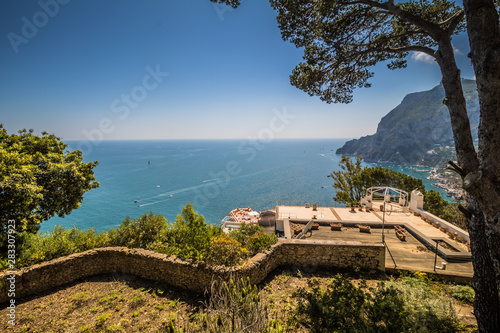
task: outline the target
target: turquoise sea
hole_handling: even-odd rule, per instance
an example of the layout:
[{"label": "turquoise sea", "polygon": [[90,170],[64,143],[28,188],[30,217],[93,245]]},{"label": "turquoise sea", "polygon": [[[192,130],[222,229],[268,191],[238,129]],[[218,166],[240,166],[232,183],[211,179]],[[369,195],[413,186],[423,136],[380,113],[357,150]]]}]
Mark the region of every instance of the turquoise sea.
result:
[{"label": "turquoise sea", "polygon": [[[347,140],[343,139],[282,139],[263,142],[256,140],[177,140],[151,141],[103,141],[97,144],[87,142],[84,151],[84,161],[98,160],[99,164],[95,169],[96,180],[100,182],[100,187],[85,194],[80,208],[63,218],[56,217],[42,223],[41,231],[47,231],[57,224],[67,227],[76,226],[83,229],[93,227],[99,231],[118,226],[126,216],[136,217],[150,211],[163,215],[172,222],[187,202],[193,203],[195,210],[204,215],[208,223],[218,224],[235,207],[249,207],[258,211],[274,207],[279,204],[300,205],[306,203],[331,206],[339,206],[331,199],[334,195],[331,178],[327,177],[333,170],[337,170],[340,157],[334,153]],[[426,178],[428,174],[397,166],[391,166],[401,172],[409,171],[412,176],[424,178],[427,189],[435,189]],[[80,142],[68,142],[71,149],[79,147]]]}]

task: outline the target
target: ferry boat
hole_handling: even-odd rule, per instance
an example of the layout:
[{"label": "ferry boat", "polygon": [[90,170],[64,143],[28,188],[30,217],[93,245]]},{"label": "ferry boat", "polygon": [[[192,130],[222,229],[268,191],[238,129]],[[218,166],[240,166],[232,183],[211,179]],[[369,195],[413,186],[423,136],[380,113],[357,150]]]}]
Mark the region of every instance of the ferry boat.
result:
[{"label": "ferry boat", "polygon": [[229,233],[231,230],[240,228],[241,223],[258,223],[259,221],[260,213],[252,210],[252,209],[248,207],[246,208],[237,208],[231,211],[228,216],[225,217],[221,222],[221,226],[224,232]]}]

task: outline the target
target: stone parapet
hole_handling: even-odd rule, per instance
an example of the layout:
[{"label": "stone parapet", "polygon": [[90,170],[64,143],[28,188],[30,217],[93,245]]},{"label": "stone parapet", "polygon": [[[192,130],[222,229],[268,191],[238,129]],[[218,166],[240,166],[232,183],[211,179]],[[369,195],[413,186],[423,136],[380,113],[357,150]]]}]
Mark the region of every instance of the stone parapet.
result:
[{"label": "stone parapet", "polygon": [[231,267],[219,266],[210,266],[198,261],[180,259],[175,256],[162,254],[142,249],[131,249],[120,247],[98,248],[56,259],[43,263],[20,269],[14,272],[7,270],[0,272],[0,303],[4,303],[13,298],[9,291],[15,289],[15,299],[31,296],[93,275],[116,273],[128,274],[169,284],[187,290],[201,292],[209,290],[213,280],[241,276],[248,276],[253,284],[261,282],[272,271],[281,266],[332,268],[357,268],[370,271],[385,271],[385,247],[380,243],[370,244],[358,242],[340,241],[280,240],[265,252],[256,255],[238,266]]}]

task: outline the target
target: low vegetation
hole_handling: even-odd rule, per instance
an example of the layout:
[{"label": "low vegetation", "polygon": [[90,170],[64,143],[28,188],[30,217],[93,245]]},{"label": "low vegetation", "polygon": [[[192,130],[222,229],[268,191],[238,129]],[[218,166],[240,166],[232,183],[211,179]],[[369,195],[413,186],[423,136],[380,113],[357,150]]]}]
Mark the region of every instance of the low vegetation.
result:
[{"label": "low vegetation", "polygon": [[[195,212],[192,204],[187,204],[177,217],[175,223],[169,223],[162,215],[156,215],[151,212],[134,219],[127,217],[118,228],[113,228],[103,232],[96,232],[95,229],[81,230],[75,227],[68,229],[58,226],[54,227],[52,232],[40,233],[24,233],[18,236],[22,238],[16,264],[17,268],[34,264],[99,247],[122,246],[130,248],[142,248],[170,255],[175,255],[184,259],[193,259],[219,265],[236,265],[246,258],[266,249],[277,242],[277,236],[263,232],[263,228],[258,225],[252,225],[242,224],[240,230],[232,231],[230,235],[224,234],[219,226],[207,224],[203,216]],[[0,270],[7,269],[7,260],[0,260]]]},{"label": "low vegetation", "polygon": [[301,289],[294,295],[298,300],[298,305],[292,316],[293,322],[313,332],[329,332],[333,331],[348,332],[455,332],[459,330],[459,324],[451,299],[441,293],[431,290],[428,284],[422,277],[405,277],[397,281],[379,282],[375,287],[367,288],[366,281],[361,281],[358,287],[342,275],[337,275],[322,288],[319,281],[315,279],[308,280],[308,289]]},{"label": "low vegetation", "polygon": [[[68,286],[57,291],[18,303],[16,309],[19,316],[13,332],[195,332],[472,332],[476,327],[470,312],[473,306],[446,295],[460,286],[453,287],[428,278],[424,273],[396,278],[357,276],[325,271],[301,271],[296,268],[279,270],[258,286],[253,285],[246,279],[235,279],[227,281],[214,281],[210,293],[204,295],[191,293],[158,283],[126,275],[95,276],[86,281]],[[4,316],[6,309],[2,309],[0,316]],[[0,330],[12,328],[0,326]]]}]

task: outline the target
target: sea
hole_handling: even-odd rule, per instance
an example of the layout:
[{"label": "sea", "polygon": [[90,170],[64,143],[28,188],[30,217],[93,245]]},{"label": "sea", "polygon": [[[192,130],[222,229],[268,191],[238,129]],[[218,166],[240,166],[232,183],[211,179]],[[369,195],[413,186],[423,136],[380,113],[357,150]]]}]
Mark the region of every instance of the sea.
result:
[{"label": "sea", "polygon": [[[207,223],[218,224],[233,209],[239,207],[249,207],[256,211],[272,209],[277,205],[304,205],[305,203],[336,207],[342,206],[332,200],[335,193],[329,173],[338,169],[341,156],[334,153],[347,139],[279,139],[271,140],[245,139],[241,140],[161,140],[81,142],[69,140],[69,149],[82,148],[84,161],[99,161],[98,166],[94,170],[96,179],[101,186],[86,193],[80,207],[63,218],[55,217],[41,224],[41,232],[50,231],[56,224],[67,228],[76,227],[82,229],[95,228],[98,232],[119,226],[126,216],[134,218],[150,212],[165,216],[169,222],[174,222],[177,215],[188,202],[192,203],[196,211],[204,216]],[[423,179],[427,189],[440,190],[444,197],[445,192],[433,186],[427,178],[430,170],[423,170],[395,165],[383,166]]]}]

